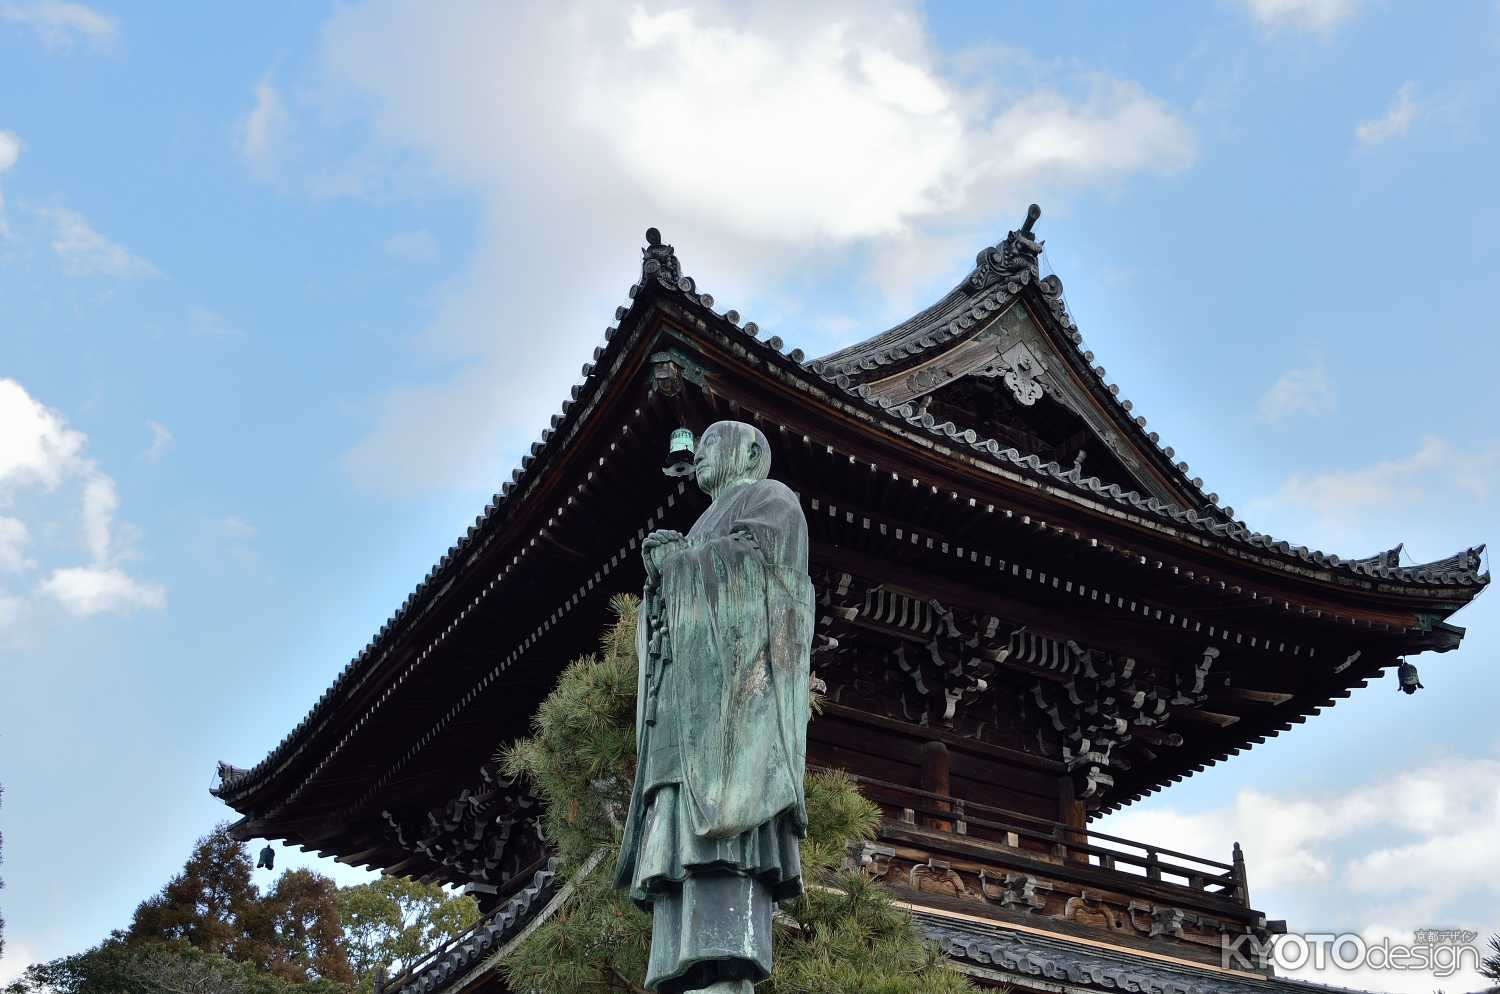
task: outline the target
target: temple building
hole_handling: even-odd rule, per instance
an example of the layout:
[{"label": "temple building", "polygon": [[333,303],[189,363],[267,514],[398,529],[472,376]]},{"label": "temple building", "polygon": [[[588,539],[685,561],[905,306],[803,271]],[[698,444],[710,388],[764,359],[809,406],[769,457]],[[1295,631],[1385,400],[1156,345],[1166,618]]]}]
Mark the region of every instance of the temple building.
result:
[{"label": "temple building", "polygon": [[1035,206],[1019,229],[980,253],[973,269],[947,296],[891,329],[814,360],[702,293],[654,228],[647,233],[640,278],[544,433],[496,496],[283,741],[249,769],[220,764],[213,792],[239,814],[236,837],[278,839],[353,865],[467,888],[486,914],[481,924],[387,985],[414,994],[504,991],[499,964],[513,941],[566,900],[539,829],[540,803],[491,765],[497,747],[522,735],[567,661],[596,649],[613,594],[642,588],[641,539],[655,528],[685,529],[707,503],[690,481],[662,474],[669,433],[729,418],[757,424],[771,440],[774,476],[797,492],[809,524],[818,613],[813,681],[828,703],[808,729],[808,764],[849,770],[886,815],[878,839],[849,857],[885,883],[959,968],[980,982],[1031,991],[1193,994],[1309,989],[1265,970],[1222,966],[1225,938],[1265,940],[1284,928],[1253,900],[1254,852],[1185,853],[1092,831],[1090,822],[1281,734],[1385,675],[1385,689],[1416,690],[1415,655],[1457,649],[1464,633],[1446,620],[1487,586],[1479,547],[1427,564],[1401,566],[1398,549],[1347,559],[1253,531],[1217,498],[1111,383],[1069,315],[1057,276],[1040,276]]}]

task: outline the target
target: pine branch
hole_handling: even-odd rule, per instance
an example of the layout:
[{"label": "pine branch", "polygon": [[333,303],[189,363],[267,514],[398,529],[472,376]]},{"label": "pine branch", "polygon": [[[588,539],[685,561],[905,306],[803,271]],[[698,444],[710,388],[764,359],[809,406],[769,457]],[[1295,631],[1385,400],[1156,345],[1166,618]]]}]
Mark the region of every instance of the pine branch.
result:
[{"label": "pine branch", "polygon": [[643,987],[636,984],[631,981],[626,977],[614,966],[610,965],[608,968],[609,973],[614,977],[622,988],[634,994],[653,994]]}]

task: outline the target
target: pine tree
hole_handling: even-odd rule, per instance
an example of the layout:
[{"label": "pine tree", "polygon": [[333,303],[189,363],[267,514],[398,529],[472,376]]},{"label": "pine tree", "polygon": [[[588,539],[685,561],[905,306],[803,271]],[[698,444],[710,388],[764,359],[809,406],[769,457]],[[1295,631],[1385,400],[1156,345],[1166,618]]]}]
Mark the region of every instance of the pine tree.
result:
[{"label": "pine tree", "polygon": [[[650,937],[651,919],[613,887],[613,872],[634,772],[636,686],[635,633],[637,600],[622,595],[612,603],[618,619],[604,635],[600,653],[570,664],[534,719],[534,734],[502,752],[508,773],[527,776],[545,804],[545,833],[560,855],[563,875],[575,889],[567,905],[508,956],[505,967],[512,989],[568,994],[619,991],[641,994]],[[807,894],[781,907],[772,979],[761,989],[776,994],[953,994],[974,990],[965,977],[947,968],[939,951],[924,942],[908,915],[860,870],[845,867],[848,845],[873,838],[880,814],[843,773],[820,773],[807,777],[808,836],[801,849]]]},{"label": "pine tree", "polygon": [[1489,940],[1489,955],[1485,956],[1480,966],[1480,973],[1489,980],[1500,982],[1500,933],[1491,936]]}]

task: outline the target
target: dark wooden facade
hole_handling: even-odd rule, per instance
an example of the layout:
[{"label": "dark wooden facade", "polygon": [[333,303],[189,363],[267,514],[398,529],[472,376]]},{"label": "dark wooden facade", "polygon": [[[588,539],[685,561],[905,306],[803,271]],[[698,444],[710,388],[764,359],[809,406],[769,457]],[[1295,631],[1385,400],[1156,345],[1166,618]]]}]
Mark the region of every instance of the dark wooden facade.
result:
[{"label": "dark wooden facade", "polygon": [[1000,928],[1004,941],[1073,942],[1184,962],[1216,963],[1221,935],[1274,929],[1252,905],[1239,851],[1207,860],[1088,832],[1089,817],[1134,801],[1305,721],[1415,653],[1455,649],[1463,633],[1445,620],[1486,585],[1478,548],[1426,566],[1400,567],[1392,553],[1349,561],[1249,531],[1148,428],[1084,348],[1055,277],[1040,278],[1032,213],[1023,227],[980,255],[970,276],[938,303],[889,331],[816,362],[724,311],[683,275],[673,250],[651,234],[639,282],[551,425],[497,497],[290,735],[251,770],[222,765],[215,793],[242,814],[239,836],[279,838],[359,866],[469,886],[511,924],[548,872],[533,799],[485,763],[499,744],[521,735],[565,662],[592,649],[607,619],[609,595],[641,588],[638,542],[654,527],[686,528],[707,498],[659,470],[669,430],[729,418],[756,422],[773,441],[773,474],[801,495],[810,530],[820,618],[813,667],[830,704],[809,730],[809,763],[852,770],[889,816],[879,842],[852,856],[894,888],[975,976],[989,976],[944,929]]}]

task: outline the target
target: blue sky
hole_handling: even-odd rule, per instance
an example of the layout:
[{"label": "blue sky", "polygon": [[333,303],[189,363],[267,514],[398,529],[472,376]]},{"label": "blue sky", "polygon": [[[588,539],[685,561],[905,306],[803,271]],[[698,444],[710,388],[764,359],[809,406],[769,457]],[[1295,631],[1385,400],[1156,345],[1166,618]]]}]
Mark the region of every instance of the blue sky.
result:
[{"label": "blue sky", "polygon": [[[94,943],[179,867],[192,840],[228,813],[206,793],[215,760],[256,761],[288,730],[488,499],[569,387],[637,272],[642,230],[658,224],[703,289],[812,355],[881,329],[943,293],[1038,200],[1039,229],[1089,347],[1162,436],[1256,529],[1350,556],[1404,542],[1419,561],[1496,537],[1500,434],[1491,410],[1500,341],[1491,295],[1500,263],[1500,10],[1493,2],[1431,6],[1367,0],[1249,0],[1151,5],[810,3],[762,8],[552,5],[544,10],[457,3],[175,7],[4,1],[0,7],[0,740],[7,952],[0,974]],[[1432,925],[1500,931],[1499,603],[1486,597],[1455,619],[1472,630],[1460,653],[1418,660],[1427,690],[1409,699],[1380,682],[1313,722],[1113,819],[1115,829],[1217,856],[1244,842],[1256,905],[1299,926],[1399,934]],[[1327,980],[1427,992],[1432,978],[1385,974]]]}]

